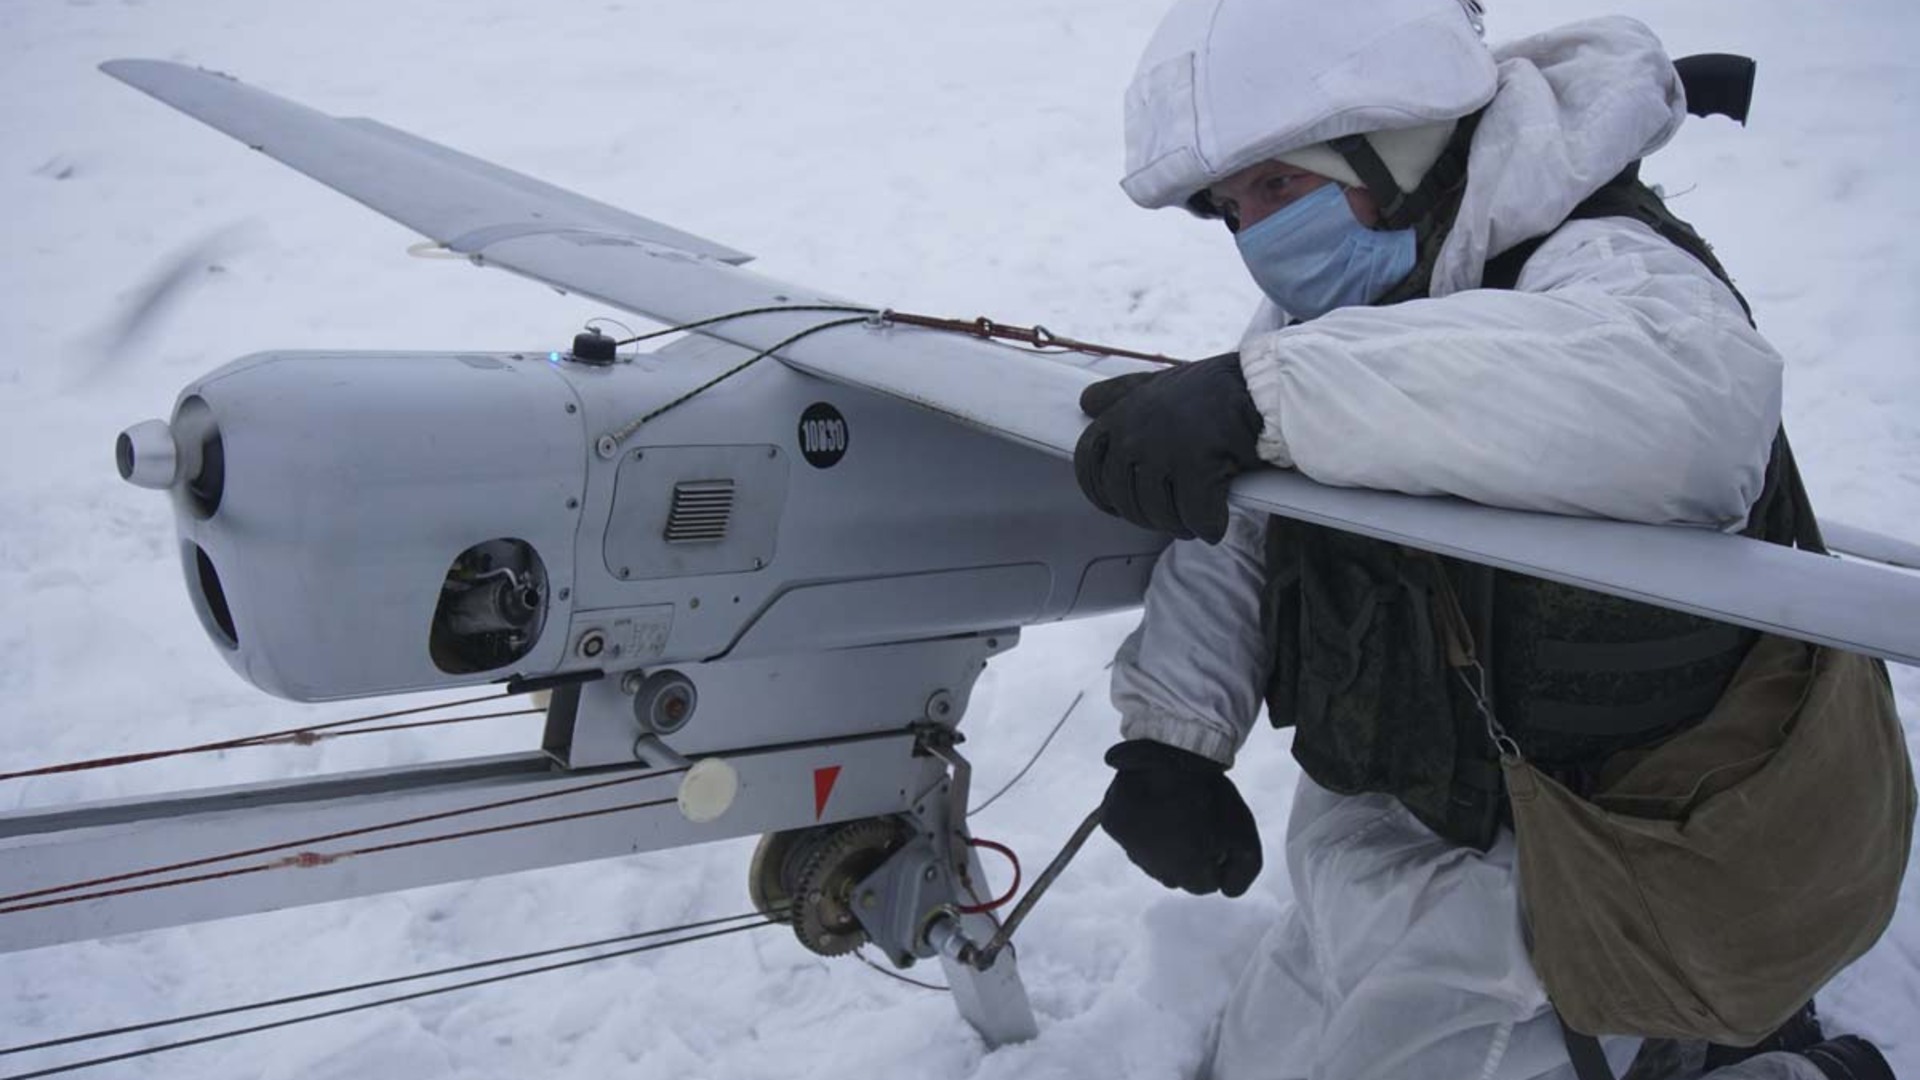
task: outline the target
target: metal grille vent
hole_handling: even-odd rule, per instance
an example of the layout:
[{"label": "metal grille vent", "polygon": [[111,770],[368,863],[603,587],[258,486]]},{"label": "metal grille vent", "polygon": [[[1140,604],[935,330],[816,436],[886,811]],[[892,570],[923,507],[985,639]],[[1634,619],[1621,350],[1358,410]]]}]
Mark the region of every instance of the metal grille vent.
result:
[{"label": "metal grille vent", "polygon": [[722,541],[726,537],[734,501],[734,482],[730,479],[679,482],[675,485],[664,537],[668,543],[712,543]]}]

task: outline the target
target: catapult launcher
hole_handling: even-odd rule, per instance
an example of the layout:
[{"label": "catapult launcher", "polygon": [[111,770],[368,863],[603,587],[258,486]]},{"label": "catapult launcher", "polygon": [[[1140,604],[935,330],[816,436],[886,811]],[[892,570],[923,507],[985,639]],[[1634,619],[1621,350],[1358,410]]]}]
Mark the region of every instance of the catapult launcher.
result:
[{"label": "catapult launcher", "polygon": [[[936,958],[965,1017],[991,1045],[1031,1038],[1036,1025],[966,826],[969,768],[955,746],[976,677],[1030,625],[1137,606],[1164,539],[1093,511],[1077,493],[1069,467],[1084,384],[1143,364],[1068,351],[1032,352],[901,322],[887,311],[742,270],[749,256],[363,119],[335,119],[208,71],[152,61],[112,61],[106,72],[425,235],[440,250],[693,331],[647,353],[589,332],[562,349],[443,353],[267,352],[238,359],[185,386],[167,417],[129,427],[115,449],[122,476],[173,500],[179,566],[205,634],[242,679],[279,697],[319,702],[478,686],[544,696],[541,745],[504,756],[0,816],[0,950],[12,950],[728,838],[762,836],[746,879],[755,905],[827,956],[870,942],[898,966]],[[1873,562],[1836,559],[1701,530],[1578,520],[1386,493],[1335,489],[1270,469],[1236,483],[1238,504],[1906,663],[1920,662],[1920,578]],[[1836,547],[1919,567],[1913,546],[1836,526]]]}]

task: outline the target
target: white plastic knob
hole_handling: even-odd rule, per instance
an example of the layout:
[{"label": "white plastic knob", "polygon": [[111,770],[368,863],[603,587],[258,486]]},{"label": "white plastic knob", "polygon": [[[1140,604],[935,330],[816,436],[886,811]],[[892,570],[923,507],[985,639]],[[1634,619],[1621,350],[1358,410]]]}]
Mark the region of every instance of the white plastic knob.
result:
[{"label": "white plastic knob", "polygon": [[706,758],[695,763],[683,778],[678,794],[678,806],[684,817],[693,823],[706,823],[718,819],[731,807],[739,791],[740,783],[737,771],[724,760],[717,758]]}]

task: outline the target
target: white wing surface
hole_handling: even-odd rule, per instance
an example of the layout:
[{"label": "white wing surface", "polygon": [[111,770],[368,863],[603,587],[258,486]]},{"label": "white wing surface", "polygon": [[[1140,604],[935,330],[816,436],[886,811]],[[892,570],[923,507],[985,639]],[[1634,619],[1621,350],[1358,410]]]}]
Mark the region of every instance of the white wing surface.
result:
[{"label": "white wing surface", "polygon": [[[855,304],[738,268],[749,256],[368,120],[333,118],[214,73],[165,62],[120,59],[103,70],[483,265],[492,265],[667,323],[685,323],[749,308]],[[1810,554],[1711,531],[1591,520],[1491,508],[1455,500],[1326,487],[1296,474],[1270,470],[1244,477],[1233,486],[1238,504],[1507,569],[1920,666],[1920,577],[1891,568]],[[1055,455],[1068,457],[1085,423],[1076,405],[1079,392],[1090,380],[1143,365],[1033,354],[951,334],[875,322],[831,330],[779,349],[780,360],[821,377],[883,393]],[[730,320],[702,331],[750,349],[767,349],[834,316],[793,310]],[[1836,545],[1896,564],[1920,561],[1913,545],[1836,526]]]}]

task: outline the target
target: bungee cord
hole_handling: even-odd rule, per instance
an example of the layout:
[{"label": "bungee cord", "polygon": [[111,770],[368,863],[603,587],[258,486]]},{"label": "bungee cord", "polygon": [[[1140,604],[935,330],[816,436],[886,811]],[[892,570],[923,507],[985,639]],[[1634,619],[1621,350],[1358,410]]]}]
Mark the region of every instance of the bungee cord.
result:
[{"label": "bungee cord", "polygon": [[676,797],[647,800],[559,816],[540,818],[340,852],[301,851],[286,857],[239,868],[110,889],[98,887],[335,841],[604,789],[684,773],[690,766],[656,770],[444,811],[266,845],[55,886],[0,897],[2,915],[285,868],[304,868],[325,865],[348,857],[473,837],[624,811],[677,803]]},{"label": "bungee cord", "polygon": [[467,722],[543,712],[538,708],[489,713],[350,731],[338,730],[358,725],[452,708],[506,700],[512,694],[493,694],[462,700],[395,710],[348,719],[279,730],[163,750],[139,752],[46,765],[0,774],[0,782],[18,779],[122,766],[175,757],[278,744],[310,745],[328,738],[420,727]]},{"label": "bungee cord", "polygon": [[740,363],[645,414],[598,438],[597,449],[606,458],[614,455],[622,444],[645,424],[700,395],[784,349],[815,334],[835,328],[859,324],[876,327],[909,326],[939,332],[954,333],[992,342],[1017,342],[1042,355],[1066,351],[1137,359],[1170,366],[1184,362],[1173,358],[1057,336],[1042,325],[1022,326],[999,323],[982,315],[972,320],[950,319],[888,309],[845,305],[780,305],[742,309],[614,341],[615,348],[679,332],[692,331],[751,316],[793,313],[839,313],[851,316],[818,323],[761,350]]}]

